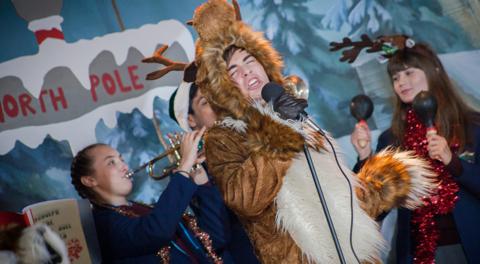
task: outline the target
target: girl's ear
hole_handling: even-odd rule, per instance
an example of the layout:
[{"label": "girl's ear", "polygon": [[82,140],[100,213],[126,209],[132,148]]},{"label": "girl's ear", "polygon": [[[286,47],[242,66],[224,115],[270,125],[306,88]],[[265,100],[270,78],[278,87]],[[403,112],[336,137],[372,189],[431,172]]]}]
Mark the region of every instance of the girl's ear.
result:
[{"label": "girl's ear", "polygon": [[97,186],[95,185],[99,185],[98,184],[95,178],[91,176],[82,176],[81,179],[81,183],[87,187],[91,188]]}]

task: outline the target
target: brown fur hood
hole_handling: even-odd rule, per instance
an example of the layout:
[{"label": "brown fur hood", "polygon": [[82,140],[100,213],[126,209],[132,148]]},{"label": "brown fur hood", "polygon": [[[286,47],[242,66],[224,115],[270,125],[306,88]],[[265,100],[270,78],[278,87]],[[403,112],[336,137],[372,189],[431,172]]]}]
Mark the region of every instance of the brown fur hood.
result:
[{"label": "brown fur hood", "polygon": [[197,83],[208,100],[221,119],[227,116],[248,121],[250,118],[251,104],[241,93],[229,78],[227,70],[227,65],[223,58],[223,53],[229,46],[234,45],[244,49],[258,60],[263,66],[270,80],[283,85],[283,75],[282,77],[283,62],[278,52],[274,49],[269,41],[264,38],[262,32],[255,32],[248,26],[236,18],[234,7],[224,0],[210,0],[197,8],[194,13],[193,22],[193,26],[199,34],[199,38],[196,43],[196,61],[199,67],[197,75]]}]

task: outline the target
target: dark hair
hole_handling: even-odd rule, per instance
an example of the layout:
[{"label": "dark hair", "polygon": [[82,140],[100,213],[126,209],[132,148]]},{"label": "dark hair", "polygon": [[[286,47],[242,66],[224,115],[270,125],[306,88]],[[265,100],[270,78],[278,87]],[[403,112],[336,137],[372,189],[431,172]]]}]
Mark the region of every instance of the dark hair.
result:
[{"label": "dark hair", "polygon": [[90,152],[97,147],[102,146],[109,146],[102,143],[97,143],[88,146],[83,149],[76,154],[72,161],[71,166],[71,182],[80,196],[88,199],[93,200],[96,198],[96,194],[91,189],[84,185],[81,181],[81,177],[94,174],[95,172],[93,166],[93,162],[92,156]]},{"label": "dark hair", "polygon": [[197,85],[194,83],[192,83],[192,84],[189,91],[188,111],[188,114],[194,114],[193,107],[192,109],[193,100],[197,94],[198,89],[198,85]]},{"label": "dark hair", "polygon": [[[437,100],[438,108],[435,121],[439,134],[446,138],[449,143],[455,142],[459,143],[461,150],[470,139],[468,134],[469,118],[474,111],[464,102],[458,94],[455,87],[448,76],[441,62],[433,50],[427,45],[420,43],[411,48],[406,48],[397,52],[393,57],[389,59],[387,68],[392,84],[393,82],[393,75],[410,67],[417,68],[423,70],[427,78],[429,90]],[[392,133],[401,145],[403,142],[403,137],[405,129],[405,118],[408,105],[402,102],[395,93],[395,104],[392,122]]]},{"label": "dark hair", "polygon": [[227,64],[228,64],[234,53],[238,50],[244,50],[244,48],[240,48],[240,47],[233,45],[229,45],[231,46],[227,47],[223,53],[222,57]]}]

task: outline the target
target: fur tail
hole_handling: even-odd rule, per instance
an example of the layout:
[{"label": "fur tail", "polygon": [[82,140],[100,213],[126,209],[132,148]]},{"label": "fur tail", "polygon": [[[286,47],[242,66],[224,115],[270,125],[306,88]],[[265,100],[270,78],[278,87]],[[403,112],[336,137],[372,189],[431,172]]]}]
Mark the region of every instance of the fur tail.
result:
[{"label": "fur tail", "polygon": [[42,263],[53,263],[68,264],[70,263],[66,247],[62,239],[45,224],[36,224],[23,230],[22,235],[19,240],[19,247],[18,252],[20,263],[29,263],[33,264]]},{"label": "fur tail", "polygon": [[388,148],[368,159],[358,174],[359,186],[356,190],[357,196],[363,203],[362,208],[372,217],[376,217],[383,212],[398,206],[402,206],[413,210],[422,204],[422,197],[429,196],[438,185],[435,175],[427,161],[415,156],[412,151],[399,151],[392,148]]}]

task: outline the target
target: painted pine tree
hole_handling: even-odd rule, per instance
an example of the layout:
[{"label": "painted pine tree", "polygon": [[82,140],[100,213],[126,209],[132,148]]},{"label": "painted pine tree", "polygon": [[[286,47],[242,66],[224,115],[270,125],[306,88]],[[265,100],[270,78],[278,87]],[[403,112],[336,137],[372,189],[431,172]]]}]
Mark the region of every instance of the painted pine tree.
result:
[{"label": "painted pine tree", "polygon": [[340,30],[344,27],[350,37],[357,38],[362,34],[367,34],[374,36],[396,34],[405,34],[411,36],[415,40],[429,43],[437,52],[442,53],[463,50],[472,48],[465,33],[452,19],[443,15],[442,8],[437,1],[399,0],[395,1],[381,0],[337,0],[325,15],[322,21],[322,25],[326,28],[334,30]]}]

